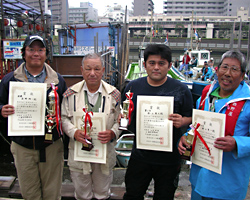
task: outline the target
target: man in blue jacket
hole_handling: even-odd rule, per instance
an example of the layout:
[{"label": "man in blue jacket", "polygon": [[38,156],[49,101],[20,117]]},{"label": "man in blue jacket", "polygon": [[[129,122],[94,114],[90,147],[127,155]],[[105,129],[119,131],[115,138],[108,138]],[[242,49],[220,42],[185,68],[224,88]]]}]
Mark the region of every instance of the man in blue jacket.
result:
[{"label": "man in blue jacket", "polygon": [[[203,94],[201,98],[197,100],[196,108],[212,112],[225,113],[227,121],[225,131],[225,137],[220,137],[215,140],[214,147],[223,150],[222,173],[218,174],[197,165],[192,164],[190,175],[190,181],[192,185],[192,192],[191,199],[194,200],[216,200],[220,199],[243,200],[246,195],[248,187],[250,174],[249,165],[250,167],[250,90],[248,85],[243,81],[246,70],[246,61],[242,53],[238,51],[230,50],[223,54],[217,72],[218,78],[218,82],[215,80]],[[183,136],[179,143],[178,149],[180,154],[183,154],[186,149],[185,146],[189,147]],[[231,126],[233,122],[235,126]],[[237,114],[234,112],[238,110]]]},{"label": "man in blue jacket", "polygon": [[[64,162],[63,157],[63,144],[60,131],[53,127],[51,137],[45,139],[45,136],[14,136],[10,137],[11,141],[11,151],[13,155],[16,169],[17,171],[19,183],[21,190],[22,197],[27,200],[56,200],[61,199],[61,189],[63,166]],[[9,81],[22,82],[26,82],[47,83],[47,106],[49,102],[48,96],[52,89],[50,83],[54,83],[57,88],[57,92],[59,97],[58,101],[59,107],[62,100],[62,95],[66,89],[66,84],[62,76],[53,70],[49,65],[45,63],[46,58],[49,52],[44,38],[38,35],[30,35],[25,39],[22,51],[22,57],[25,62],[19,66],[16,70],[5,75],[0,84],[0,119],[7,124],[8,116],[15,113],[15,107],[8,104],[9,88]],[[46,127],[45,128],[45,133],[49,133]]]},{"label": "man in blue jacket", "polygon": [[204,65],[204,69],[203,67],[202,72],[203,74],[201,80],[204,81],[206,81],[208,78],[209,80],[209,78],[212,74],[212,70],[208,65],[206,62]]}]

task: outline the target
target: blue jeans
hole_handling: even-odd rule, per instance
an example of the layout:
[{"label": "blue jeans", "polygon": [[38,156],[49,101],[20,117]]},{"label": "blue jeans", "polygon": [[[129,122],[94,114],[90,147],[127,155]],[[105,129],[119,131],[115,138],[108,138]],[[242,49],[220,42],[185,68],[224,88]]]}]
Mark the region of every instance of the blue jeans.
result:
[{"label": "blue jeans", "polygon": [[130,158],[128,166],[125,177],[126,191],[123,198],[125,200],[144,200],[144,196],[152,179],[154,180],[154,200],[174,200],[174,194],[178,186],[179,177],[180,169],[180,165],[169,165],[171,166],[150,164],[143,162]]},{"label": "blue jeans", "polygon": [[188,70],[188,64],[182,64],[179,69],[179,71],[182,71],[184,67],[185,72],[186,71]]}]

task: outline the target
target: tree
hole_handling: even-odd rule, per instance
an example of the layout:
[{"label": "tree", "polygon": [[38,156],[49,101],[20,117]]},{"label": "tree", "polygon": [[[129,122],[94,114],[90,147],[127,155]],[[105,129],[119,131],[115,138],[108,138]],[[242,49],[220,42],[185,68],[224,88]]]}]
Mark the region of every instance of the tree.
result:
[{"label": "tree", "polygon": [[184,31],[184,25],[180,23],[177,23],[175,27],[175,32],[178,33],[179,33],[179,37],[182,37],[182,35]]}]

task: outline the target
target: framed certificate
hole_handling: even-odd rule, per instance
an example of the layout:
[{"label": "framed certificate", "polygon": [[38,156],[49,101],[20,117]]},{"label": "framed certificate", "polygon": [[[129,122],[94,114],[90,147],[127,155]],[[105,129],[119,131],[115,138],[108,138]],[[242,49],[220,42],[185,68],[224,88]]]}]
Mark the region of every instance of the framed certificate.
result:
[{"label": "framed certificate", "polygon": [[8,116],[8,136],[40,136],[45,134],[45,111],[46,99],[47,83],[41,83],[19,82],[12,82],[12,80],[9,84],[9,104],[14,106],[15,110],[15,114]]},{"label": "framed certificate", "polygon": [[[92,138],[92,142],[94,146],[94,148],[90,151],[86,151],[81,149],[82,147],[82,143],[75,141],[74,152],[74,160],[95,163],[99,163],[106,164],[107,144],[102,144],[98,138],[98,132],[106,130],[105,115],[104,113],[93,113],[92,122],[92,131],[90,137]],[[74,112],[73,115],[74,123],[77,128],[80,129],[82,123],[82,117],[84,113],[85,112]]]},{"label": "framed certificate", "polygon": [[200,123],[200,128],[199,126],[198,131],[203,138],[207,144],[210,150],[211,154],[211,157],[208,152],[208,151],[198,137],[196,143],[194,153],[192,156],[191,161],[195,164],[215,172],[219,174],[221,174],[222,162],[223,154],[223,150],[218,149],[213,146],[215,140],[219,137],[224,137],[225,133],[225,114],[199,110],[195,109],[193,109],[193,114],[192,119],[193,123]]},{"label": "framed certificate", "polygon": [[173,114],[173,105],[174,99],[173,97],[157,96],[142,96],[138,95],[137,98],[136,130],[137,136],[136,140],[138,149],[143,149],[161,151],[165,151],[172,152],[172,146],[173,122],[170,120],[168,120],[169,114]]}]

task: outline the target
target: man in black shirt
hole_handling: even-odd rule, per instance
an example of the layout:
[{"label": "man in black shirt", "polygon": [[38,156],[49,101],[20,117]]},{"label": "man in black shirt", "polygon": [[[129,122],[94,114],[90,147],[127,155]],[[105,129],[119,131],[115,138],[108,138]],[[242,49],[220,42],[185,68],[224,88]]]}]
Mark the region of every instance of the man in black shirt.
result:
[{"label": "man in black shirt", "polygon": [[173,142],[172,140],[173,151],[171,152],[137,149],[135,141],[125,177],[126,191],[124,195],[124,200],[143,200],[150,181],[154,178],[154,184],[155,188],[154,199],[161,200],[174,199],[174,194],[178,184],[178,180],[180,169],[180,156],[177,150],[177,143],[182,135],[181,128],[191,123],[192,109],[193,102],[190,90],[183,84],[179,81],[166,76],[172,64],[171,61],[172,57],[171,53],[171,49],[167,46],[160,44],[152,44],[145,49],[144,56],[144,65],[148,75],[147,77],[140,78],[130,82],[125,89],[123,96],[123,100],[125,100],[125,93],[130,90],[133,94],[134,111],[132,112],[131,119],[131,123],[128,128],[128,130],[136,134],[136,111],[137,95],[158,96],[169,96],[174,97],[174,114],[169,115],[169,120],[173,120]]}]

